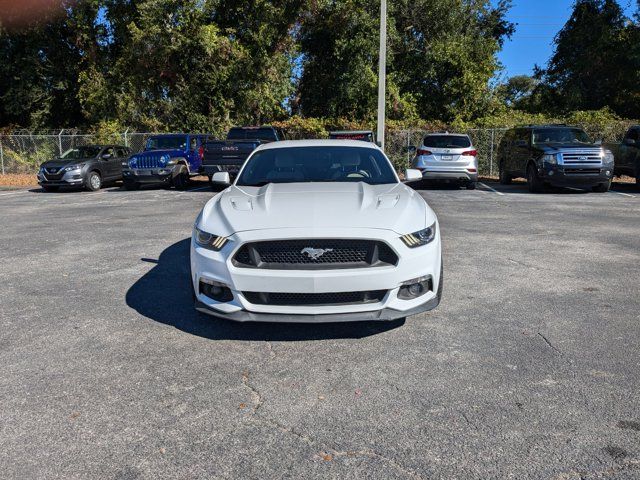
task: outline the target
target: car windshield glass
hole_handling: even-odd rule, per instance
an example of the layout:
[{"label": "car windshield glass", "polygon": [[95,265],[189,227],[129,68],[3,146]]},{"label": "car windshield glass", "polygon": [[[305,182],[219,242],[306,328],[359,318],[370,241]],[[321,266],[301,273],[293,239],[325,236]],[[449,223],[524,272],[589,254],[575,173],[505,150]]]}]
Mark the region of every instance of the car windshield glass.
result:
[{"label": "car windshield glass", "polygon": [[372,148],[344,147],[335,146],[325,147],[301,147],[269,149],[257,152],[249,159],[237,182],[237,186],[261,186],[271,183],[324,182],[363,182],[369,184],[384,184],[397,183],[397,178],[389,162],[381,151]]},{"label": "car windshield glass", "polygon": [[187,141],[187,136],[168,136],[166,137],[152,137],[147,141],[146,150],[155,150],[174,149],[178,149],[182,150],[186,149]]},{"label": "car windshield glass", "polygon": [[273,130],[269,128],[249,128],[247,129],[231,129],[228,133],[227,139],[234,140],[254,139],[261,140],[276,140],[275,134]]},{"label": "car windshield glass", "polygon": [[424,139],[423,143],[425,147],[436,148],[467,148],[471,146],[471,143],[468,137],[463,135],[427,135]]},{"label": "car windshield glass", "polygon": [[60,158],[67,159],[76,159],[93,158],[97,156],[100,151],[100,147],[88,146],[73,148],[65,152]]},{"label": "car windshield glass", "polygon": [[533,133],[533,143],[536,144],[561,143],[583,143],[587,144],[592,142],[589,137],[583,130],[576,128],[546,128],[542,129],[536,129]]}]

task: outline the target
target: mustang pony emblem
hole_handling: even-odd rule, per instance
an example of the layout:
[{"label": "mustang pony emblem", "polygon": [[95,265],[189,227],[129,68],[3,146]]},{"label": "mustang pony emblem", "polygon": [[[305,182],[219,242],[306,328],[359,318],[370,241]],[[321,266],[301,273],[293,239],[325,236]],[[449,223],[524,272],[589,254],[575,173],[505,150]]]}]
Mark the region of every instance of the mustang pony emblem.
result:
[{"label": "mustang pony emblem", "polygon": [[316,260],[326,253],[329,252],[333,251],[333,249],[317,249],[309,247],[305,247],[300,253],[302,254],[306,254],[310,259],[315,260]]}]

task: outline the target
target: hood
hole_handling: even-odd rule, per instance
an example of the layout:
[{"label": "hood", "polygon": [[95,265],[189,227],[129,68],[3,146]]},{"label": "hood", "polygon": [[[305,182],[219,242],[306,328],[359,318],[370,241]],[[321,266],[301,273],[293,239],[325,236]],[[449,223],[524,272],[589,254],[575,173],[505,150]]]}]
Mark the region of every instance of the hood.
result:
[{"label": "hood", "polygon": [[535,144],[539,149],[550,152],[556,152],[560,150],[579,149],[602,149],[602,145],[598,144],[571,143],[559,143],[547,144],[541,143],[543,144]]},{"label": "hood", "polygon": [[86,162],[94,158],[85,158],[83,159],[56,159],[45,162],[40,167],[49,168],[61,168]]},{"label": "hood", "polygon": [[269,184],[262,187],[230,187],[210,200],[205,206],[198,220],[198,227],[213,234],[227,236],[240,231],[286,228],[370,228],[391,230],[399,234],[404,234],[419,230],[435,222],[436,216],[419,194],[403,184],[369,185],[365,183],[332,183],[297,183]]},{"label": "hood", "polygon": [[146,150],[136,154],[132,157],[149,156],[159,157],[165,155],[169,155],[170,157],[179,156],[183,156],[185,151],[178,149],[159,149],[157,150]]}]

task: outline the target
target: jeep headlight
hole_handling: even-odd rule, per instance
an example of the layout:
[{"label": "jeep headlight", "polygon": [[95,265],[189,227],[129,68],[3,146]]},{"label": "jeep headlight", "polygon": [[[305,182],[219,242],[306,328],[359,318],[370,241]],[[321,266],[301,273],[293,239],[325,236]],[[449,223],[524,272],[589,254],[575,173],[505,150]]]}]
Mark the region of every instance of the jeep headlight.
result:
[{"label": "jeep headlight", "polygon": [[229,241],[227,237],[217,236],[194,227],[194,239],[196,244],[200,247],[215,251],[220,251],[227,243]]},{"label": "jeep headlight", "polygon": [[164,168],[169,162],[170,160],[170,156],[166,154],[160,157],[159,162],[160,167]]},{"label": "jeep headlight", "polygon": [[137,166],[137,158],[135,157],[133,157],[129,159],[128,163],[129,167],[135,169]]},{"label": "jeep headlight", "polygon": [[436,222],[433,225],[429,227],[419,231],[410,234],[402,235],[401,240],[410,248],[414,248],[422,246],[432,242],[435,237],[436,233]]},{"label": "jeep headlight", "polygon": [[542,157],[542,161],[547,164],[553,165],[557,165],[558,163],[556,154],[547,154]]},{"label": "jeep headlight", "polygon": [[614,157],[613,153],[607,150],[607,151],[604,152],[603,157],[603,163],[607,164],[611,164],[614,163]]}]

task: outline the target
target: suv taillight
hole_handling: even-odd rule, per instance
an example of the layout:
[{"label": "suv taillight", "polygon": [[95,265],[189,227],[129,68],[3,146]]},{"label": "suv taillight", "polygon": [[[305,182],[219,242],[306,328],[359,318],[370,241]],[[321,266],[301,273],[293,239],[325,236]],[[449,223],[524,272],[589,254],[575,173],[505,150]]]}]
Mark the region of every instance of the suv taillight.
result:
[{"label": "suv taillight", "polygon": [[204,156],[204,147],[201,145],[199,148],[198,153],[201,161],[203,160]]},{"label": "suv taillight", "polygon": [[466,151],[461,154],[463,156],[474,156],[474,157],[478,155],[478,154],[477,150],[469,150],[471,151]]},{"label": "suv taillight", "polygon": [[425,155],[431,155],[432,153],[431,151],[424,149],[419,149],[417,150],[417,154],[418,156]]}]

